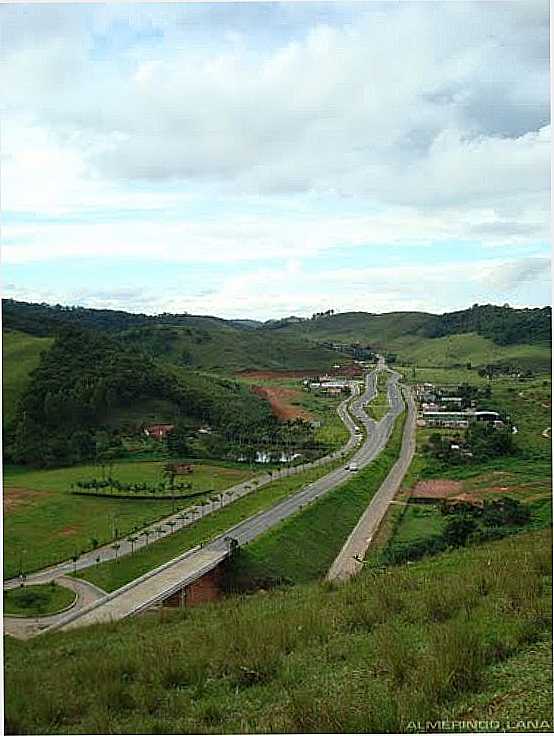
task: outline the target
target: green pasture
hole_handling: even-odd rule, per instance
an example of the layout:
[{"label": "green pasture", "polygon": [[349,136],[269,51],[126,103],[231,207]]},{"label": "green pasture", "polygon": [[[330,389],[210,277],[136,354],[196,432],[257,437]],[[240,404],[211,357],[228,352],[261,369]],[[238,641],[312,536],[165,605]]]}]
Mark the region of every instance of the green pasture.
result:
[{"label": "green pasture", "polygon": [[15,418],[17,406],[19,399],[28,385],[30,373],[38,366],[41,353],[50,347],[54,338],[35,337],[15,330],[4,330],[2,335],[3,363],[3,415],[4,427],[11,425]]},{"label": "green pasture", "polygon": [[7,638],[5,645],[5,729],[11,733],[313,733],[410,733],[410,720],[430,721],[480,718],[516,722],[530,718],[547,724],[532,730],[551,733],[552,705],[551,652],[551,537],[544,531],[448,553],[378,575],[369,569],[341,585],[315,583],[236,597],[214,604],[46,635],[24,642]]},{"label": "green pasture", "polygon": [[216,512],[198,520],[192,525],[139,549],[133,554],[86,569],[78,572],[78,576],[95,584],[108,591],[114,590],[202,542],[206,542],[243,520],[262,510],[268,508],[282,499],[296,492],[304,485],[316,480],[344,462],[344,459],[323,466],[305,471],[296,475],[277,480],[256,490]]},{"label": "green pasture", "polygon": [[[114,528],[120,538],[171,513],[173,508],[172,500],[145,500],[106,498],[70,494],[71,485],[79,480],[102,477],[102,468],[92,465],[83,465],[66,468],[43,470],[31,470],[7,465],[4,471],[4,486],[8,509],[4,519],[4,573],[7,578],[18,573],[20,561],[25,571],[29,572],[65,559],[92,547],[95,539],[100,545],[112,541]],[[248,468],[241,469],[212,465],[198,464],[192,475],[180,476],[193,484],[192,493],[220,491],[253,476]],[[163,478],[163,462],[158,462],[114,463],[112,471],[113,476],[125,482],[145,481],[155,483]],[[201,497],[195,497],[189,504],[180,499],[175,508],[194,505]]]}]

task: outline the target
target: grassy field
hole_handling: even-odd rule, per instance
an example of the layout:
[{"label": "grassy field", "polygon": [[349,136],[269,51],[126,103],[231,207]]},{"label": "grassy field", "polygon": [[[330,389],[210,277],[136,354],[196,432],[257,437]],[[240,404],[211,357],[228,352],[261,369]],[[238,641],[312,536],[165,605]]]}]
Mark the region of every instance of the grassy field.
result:
[{"label": "grassy field", "polygon": [[108,591],[114,590],[167,561],[181,554],[187,550],[220,534],[234,525],[297,491],[300,487],[317,479],[344,461],[340,461],[306,471],[297,475],[277,480],[259,489],[223,508],[215,513],[200,519],[192,525],[138,550],[132,555],[98,565],[79,572],[78,576],[95,584]]},{"label": "grassy field", "polygon": [[214,371],[234,371],[246,369],[294,369],[327,370],[337,360],[337,353],[294,336],[287,335],[275,330],[252,330],[238,329],[231,324],[215,319],[206,318],[191,327],[177,326],[161,326],[134,329],[121,335],[123,339],[140,347],[165,360],[192,367]]},{"label": "grassy field", "polygon": [[297,583],[319,578],[326,573],[350,533],[397,458],[400,449],[404,415],[397,419],[390,441],[384,451],[368,466],[354,475],[347,483],[335,489],[286,520],[240,551],[233,565],[233,584],[239,587],[248,586],[252,580],[264,579],[278,580],[282,579]]},{"label": "grassy field", "polygon": [[12,615],[31,616],[52,614],[67,608],[76,598],[75,592],[53,582],[45,585],[31,585],[3,591],[4,615]]},{"label": "grassy field", "polygon": [[9,330],[3,330],[3,387],[3,415],[4,427],[11,425],[15,418],[18,400],[27,386],[30,373],[38,366],[41,353],[50,347],[54,338],[35,337],[21,332]]},{"label": "grassy field", "polygon": [[[21,561],[24,570],[28,572],[70,557],[75,553],[92,548],[92,538],[103,544],[112,539],[114,525],[118,531],[118,536],[124,536],[141,527],[171,513],[173,506],[171,500],[143,500],[91,497],[70,494],[71,484],[79,480],[101,477],[101,469],[94,466],[75,466],[68,468],[45,470],[33,470],[7,466],[4,470],[4,540],[5,544],[4,573],[7,578],[17,574]],[[204,491],[220,491],[253,476],[248,468],[241,469],[196,463],[194,473],[185,477],[193,484],[192,492]],[[147,481],[156,483],[162,478],[163,462],[122,463],[113,464],[113,477],[125,482]],[[202,497],[196,497],[190,503],[180,499],[176,507],[193,505]]]},{"label": "grassy field", "polygon": [[551,654],[551,537],[545,531],[451,553],[379,575],[367,570],[343,585],[313,584],[229,599],[221,603],[43,636],[24,642],[7,638],[5,645],[5,713],[7,733],[354,733],[413,732],[410,722],[480,716],[498,719],[504,725],[526,719],[548,722],[534,729],[512,727],[504,730],[551,732],[552,711]]},{"label": "grassy field", "polygon": [[398,354],[400,360],[404,360],[422,367],[464,365],[469,362],[474,366],[502,362],[517,364],[521,369],[548,370],[551,363],[550,346],[524,344],[501,346],[486,338],[474,333],[469,333],[431,339],[414,336],[407,336],[399,338],[389,345],[388,349]]}]

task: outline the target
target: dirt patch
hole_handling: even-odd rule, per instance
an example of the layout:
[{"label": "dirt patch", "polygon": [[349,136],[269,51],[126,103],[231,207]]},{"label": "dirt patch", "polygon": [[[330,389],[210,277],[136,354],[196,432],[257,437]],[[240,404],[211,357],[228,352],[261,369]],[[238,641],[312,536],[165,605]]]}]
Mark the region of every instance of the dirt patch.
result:
[{"label": "dirt patch", "polygon": [[31,504],[40,498],[49,494],[49,491],[40,491],[24,488],[8,487],[4,487],[3,492],[3,508],[4,514],[8,514],[21,507]]},{"label": "dirt patch", "polygon": [[296,399],[301,395],[300,391],[292,389],[279,387],[270,387],[254,386],[253,392],[267,400],[270,404],[273,412],[277,418],[284,421],[299,418],[304,419],[309,421],[313,419],[313,415],[305,409],[293,405],[292,401]]},{"label": "dirt patch", "polygon": [[459,481],[440,479],[435,480],[419,481],[413,490],[412,496],[416,498],[434,498],[439,499],[459,495],[463,489],[463,483]]}]

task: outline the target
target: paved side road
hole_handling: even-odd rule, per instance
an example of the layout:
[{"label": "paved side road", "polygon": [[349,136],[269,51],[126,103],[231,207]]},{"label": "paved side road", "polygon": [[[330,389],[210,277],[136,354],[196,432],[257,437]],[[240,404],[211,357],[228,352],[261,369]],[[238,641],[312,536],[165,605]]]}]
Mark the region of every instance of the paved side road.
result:
[{"label": "paved side road", "polygon": [[[276,471],[272,475],[264,473],[227,489],[221,493],[223,500],[219,503],[211,503],[207,506],[192,506],[182,512],[178,512],[155,522],[134,534],[136,541],[132,544],[125,538],[118,539],[119,548],[116,553],[119,558],[132,553],[158,538],[157,528],[165,527],[164,536],[173,533],[213,512],[278,479],[298,474],[312,467],[319,467],[351,452],[360,441],[355,434],[355,425],[348,410],[348,404],[360,394],[357,384],[351,384],[352,395],[339,404],[337,412],[349,431],[350,436],[347,442],[340,450],[309,463]],[[26,584],[38,584],[45,583],[71,573],[75,570],[82,570],[97,564],[97,558],[102,562],[115,559],[116,555],[112,542],[82,554],[76,563],[67,560],[26,576]],[[4,589],[18,586],[20,582],[18,578],[13,578],[4,582]]]},{"label": "paved side road", "polygon": [[4,626],[4,632],[17,638],[26,639],[31,637],[50,627],[57,625],[66,620],[68,616],[77,614],[86,608],[105,598],[105,592],[89,582],[70,577],[63,576],[56,579],[57,583],[74,591],[77,595],[76,601],[72,608],[67,611],[47,616],[33,617],[18,617],[5,615],[3,620]]},{"label": "paved side road", "polygon": [[344,580],[358,573],[363,565],[363,560],[370,543],[396,494],[414,456],[415,447],[416,408],[410,390],[406,387],[405,392],[408,410],[403,435],[400,455],[390,472],[374,496],[331,567],[326,579],[338,581]]},{"label": "paved side road", "polygon": [[[154,604],[183,586],[190,583],[215,566],[228,555],[229,537],[242,544],[251,541],[304,506],[351,478],[351,472],[343,466],[332,471],[295,494],[277,503],[273,506],[241,522],[199,550],[193,550],[107,596],[105,600],[78,614],[70,616],[64,624],[54,626],[63,629],[124,618],[134,614]],[[366,441],[353,458],[360,468],[366,465],[379,453],[386,442],[395,418],[404,407],[397,383],[398,374],[394,374],[389,385],[389,396],[392,411],[378,424],[368,419],[362,408],[375,394],[376,372],[366,377],[366,389],[363,394],[355,399],[352,405],[352,412],[359,421],[367,421],[368,433]]]}]

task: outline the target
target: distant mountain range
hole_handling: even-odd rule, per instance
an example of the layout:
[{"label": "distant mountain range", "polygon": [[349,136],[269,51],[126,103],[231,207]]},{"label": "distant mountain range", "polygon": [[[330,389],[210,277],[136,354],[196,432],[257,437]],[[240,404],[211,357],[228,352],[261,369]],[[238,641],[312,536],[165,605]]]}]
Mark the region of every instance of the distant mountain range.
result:
[{"label": "distant mountain range", "polygon": [[232,379],[242,369],[326,371],[333,365],[383,352],[396,363],[474,368],[491,363],[521,370],[548,371],[550,366],[551,309],[517,309],[487,305],[442,315],[414,312],[379,314],[356,312],[316,314],[310,319],[291,317],[262,323],[254,320],[227,320],[209,316],[164,314],[153,316],[118,311],[46,305],[3,300],[4,430],[9,457],[21,462],[75,462],[89,458],[96,429],[143,421],[172,422],[184,417],[193,424],[205,420],[219,427],[265,425],[270,421],[269,405]]}]

